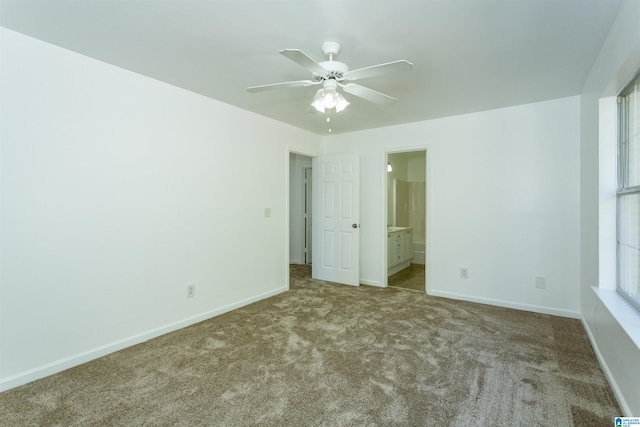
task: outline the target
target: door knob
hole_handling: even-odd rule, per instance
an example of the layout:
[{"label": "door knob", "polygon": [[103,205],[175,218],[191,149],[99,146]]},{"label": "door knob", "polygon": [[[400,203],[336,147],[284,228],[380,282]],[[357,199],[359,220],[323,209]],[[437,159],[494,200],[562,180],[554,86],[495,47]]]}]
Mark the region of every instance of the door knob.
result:
[{"label": "door knob", "polygon": [[353,225],[352,223],[352,228],[354,228],[354,229],[359,227],[359,225],[355,223]]}]

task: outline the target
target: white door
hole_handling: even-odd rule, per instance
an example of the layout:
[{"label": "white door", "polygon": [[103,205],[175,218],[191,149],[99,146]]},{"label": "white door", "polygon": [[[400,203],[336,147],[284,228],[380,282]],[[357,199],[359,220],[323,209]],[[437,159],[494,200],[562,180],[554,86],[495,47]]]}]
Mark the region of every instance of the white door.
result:
[{"label": "white door", "polygon": [[323,156],[315,158],[313,191],[315,195],[313,204],[314,212],[313,265],[312,272],[313,278],[355,286],[359,286],[359,158],[355,153],[335,156]]}]

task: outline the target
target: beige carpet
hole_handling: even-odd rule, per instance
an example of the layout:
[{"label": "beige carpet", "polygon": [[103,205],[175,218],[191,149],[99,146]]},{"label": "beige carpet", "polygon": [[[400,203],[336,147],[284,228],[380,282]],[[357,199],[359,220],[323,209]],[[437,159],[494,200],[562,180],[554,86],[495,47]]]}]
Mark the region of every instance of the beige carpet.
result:
[{"label": "beige carpet", "polygon": [[620,412],[579,321],[439,298],[400,289],[340,286],[310,280],[306,266],[293,266],[291,291],[0,394],[0,426],[206,425],[325,426],[353,425],[478,426],[609,426]]}]

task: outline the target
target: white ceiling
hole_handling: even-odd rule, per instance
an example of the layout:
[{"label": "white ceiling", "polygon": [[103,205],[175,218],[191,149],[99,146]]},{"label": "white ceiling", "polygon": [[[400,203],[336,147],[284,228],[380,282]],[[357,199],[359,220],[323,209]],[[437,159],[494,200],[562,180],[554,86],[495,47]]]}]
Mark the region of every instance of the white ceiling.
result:
[{"label": "white ceiling", "polygon": [[318,86],[249,94],[245,89],[250,86],[311,78],[310,73],[277,52],[286,48],[299,48],[318,61],[325,60],[319,46],[325,41],[339,41],[343,47],[337,59],[355,69],[402,58],[414,63],[414,70],[361,80],[357,83],[398,98],[398,103],[386,108],[346,95],[352,105],[333,119],[333,134],[436,118],[575,95],[580,93],[584,82],[620,6],[621,0],[481,0],[377,1],[317,0],[273,1],[240,0],[226,1],[204,0],[0,0],[0,25],[19,32],[118,66],[322,135],[327,135],[328,127],[321,113],[309,113],[309,104]]}]

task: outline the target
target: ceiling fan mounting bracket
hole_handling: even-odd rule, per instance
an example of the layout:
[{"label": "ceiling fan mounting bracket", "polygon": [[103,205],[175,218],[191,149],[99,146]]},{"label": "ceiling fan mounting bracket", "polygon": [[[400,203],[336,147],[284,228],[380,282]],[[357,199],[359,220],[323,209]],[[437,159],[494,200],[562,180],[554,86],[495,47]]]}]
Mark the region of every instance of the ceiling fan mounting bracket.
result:
[{"label": "ceiling fan mounting bracket", "polygon": [[324,42],[321,47],[322,50],[325,56],[332,60],[333,57],[337,56],[341,49],[341,44],[337,42],[331,41],[327,41],[329,42]]}]

